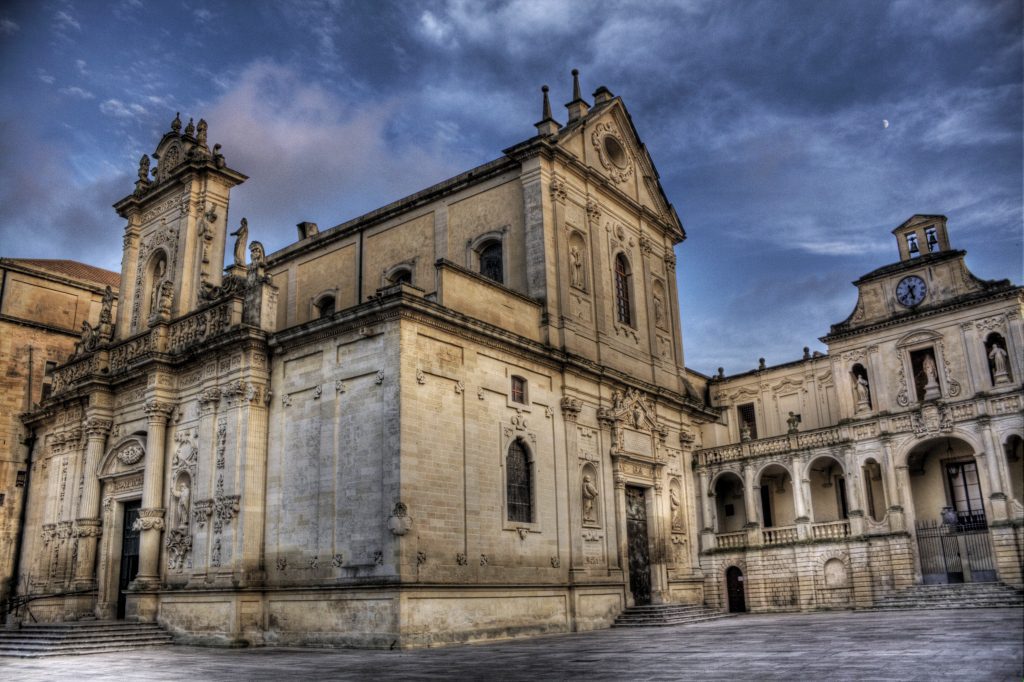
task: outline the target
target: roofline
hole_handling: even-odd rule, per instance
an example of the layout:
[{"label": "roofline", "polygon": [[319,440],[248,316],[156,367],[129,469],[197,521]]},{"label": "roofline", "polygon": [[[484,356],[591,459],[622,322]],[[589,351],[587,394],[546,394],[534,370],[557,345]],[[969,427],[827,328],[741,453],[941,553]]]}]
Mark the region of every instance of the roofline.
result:
[{"label": "roofline", "polygon": [[[18,262],[20,259],[5,257],[0,257],[0,267],[30,275],[39,276],[54,281],[83,288],[104,295],[107,285],[93,280],[76,278],[65,274],[59,274],[38,266],[29,265]],[[119,294],[119,284],[117,288],[111,287],[116,298]],[[69,259],[27,259],[31,260],[71,260]],[[76,261],[70,261],[91,267],[97,267]],[[117,275],[119,279],[121,274],[105,270]]]},{"label": "roofline", "polygon": [[916,219],[920,218],[926,220],[931,220],[940,219],[948,221],[948,217],[941,214],[914,214],[892,230],[891,234],[894,234],[911,223]]}]

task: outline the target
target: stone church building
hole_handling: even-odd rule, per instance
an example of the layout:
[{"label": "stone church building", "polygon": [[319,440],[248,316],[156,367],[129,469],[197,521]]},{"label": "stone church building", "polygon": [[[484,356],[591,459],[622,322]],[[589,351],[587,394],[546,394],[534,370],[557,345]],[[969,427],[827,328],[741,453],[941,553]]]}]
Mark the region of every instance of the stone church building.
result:
[{"label": "stone church building", "polygon": [[621,99],[601,86],[586,103],[576,82],[564,126],[553,120],[546,92],[536,136],[505,150],[500,158],[329,230],[300,222],[297,242],[268,255],[244,219],[228,221],[230,189],[246,180],[207,139],[207,123],[175,119],[152,155],[141,158],[135,190],[114,206],[126,224],[118,305],[107,296],[72,360],[55,369],[50,397],[23,417],[30,475],[17,586],[39,619],[123,618],[158,621],[185,641],[401,647],[607,627],[627,606],[649,603],[706,603],[725,611],[857,607],[933,575],[915,540],[917,526],[983,536],[993,547],[990,567],[962,569],[959,579],[996,579],[1019,586],[1024,509],[1021,505],[1021,288],[973,278],[948,240],[942,216],[916,216],[896,230],[902,260],[861,278],[858,308],[825,337],[830,354],[733,377],[707,378],[684,367],[673,249],[686,235]]}]

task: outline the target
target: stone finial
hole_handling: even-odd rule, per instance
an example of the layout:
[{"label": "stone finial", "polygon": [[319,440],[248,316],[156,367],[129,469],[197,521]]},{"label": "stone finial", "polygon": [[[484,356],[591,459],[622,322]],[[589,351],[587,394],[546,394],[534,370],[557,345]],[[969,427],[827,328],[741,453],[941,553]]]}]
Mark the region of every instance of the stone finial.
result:
[{"label": "stone finial", "polygon": [[551,135],[557,133],[560,126],[552,117],[550,102],[548,93],[550,88],[544,84],[541,89],[543,94],[542,116],[542,120],[535,124],[540,135]]},{"label": "stone finial", "polygon": [[766,362],[764,357],[758,359],[758,370],[765,370],[766,368]]},{"label": "stone finial", "polygon": [[569,123],[586,115],[589,110],[589,105],[582,99],[579,80],[579,73],[578,69],[573,69],[571,73],[573,77],[573,100],[566,105],[568,112],[568,117]]},{"label": "stone finial", "polygon": [[306,221],[304,221],[297,224],[298,234],[298,239],[303,240],[317,235],[319,232],[317,223]]},{"label": "stone finial", "polygon": [[171,126],[171,131],[177,134],[180,132],[182,125],[180,118],[180,112],[176,112],[176,118],[172,121]]},{"label": "stone finial", "polygon": [[189,137],[193,137],[195,133],[195,126],[191,117],[190,118],[188,124],[186,125],[184,134]]},{"label": "stone finial", "polygon": [[809,347],[803,347],[803,359],[806,360],[811,358],[810,350]]},{"label": "stone finial", "polygon": [[724,368],[722,367],[718,367],[717,370],[717,378],[722,379],[724,379],[725,375]]}]

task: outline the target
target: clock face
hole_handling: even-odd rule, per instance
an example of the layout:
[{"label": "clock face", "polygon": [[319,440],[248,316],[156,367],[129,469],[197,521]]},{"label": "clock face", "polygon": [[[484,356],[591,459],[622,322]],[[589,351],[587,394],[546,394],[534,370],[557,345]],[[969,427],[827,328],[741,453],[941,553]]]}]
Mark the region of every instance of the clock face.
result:
[{"label": "clock face", "polygon": [[918,276],[911,275],[902,279],[898,284],[896,288],[896,297],[898,302],[907,307],[912,307],[922,303],[927,293],[926,283]]}]

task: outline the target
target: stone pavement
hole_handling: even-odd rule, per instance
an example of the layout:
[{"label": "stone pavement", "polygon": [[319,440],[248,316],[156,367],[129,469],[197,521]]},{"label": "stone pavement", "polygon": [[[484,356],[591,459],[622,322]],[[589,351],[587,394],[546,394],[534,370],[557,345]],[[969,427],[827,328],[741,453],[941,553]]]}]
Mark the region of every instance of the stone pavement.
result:
[{"label": "stone pavement", "polygon": [[668,679],[727,680],[1021,680],[1024,669],[1024,610],[1004,609],[751,615],[685,626],[611,630],[424,650],[386,651],[258,648],[236,650],[173,646],[111,654],[26,660],[0,658],[0,680],[188,680],[192,682],[211,680],[422,679],[552,680],[573,679],[602,680]]}]

